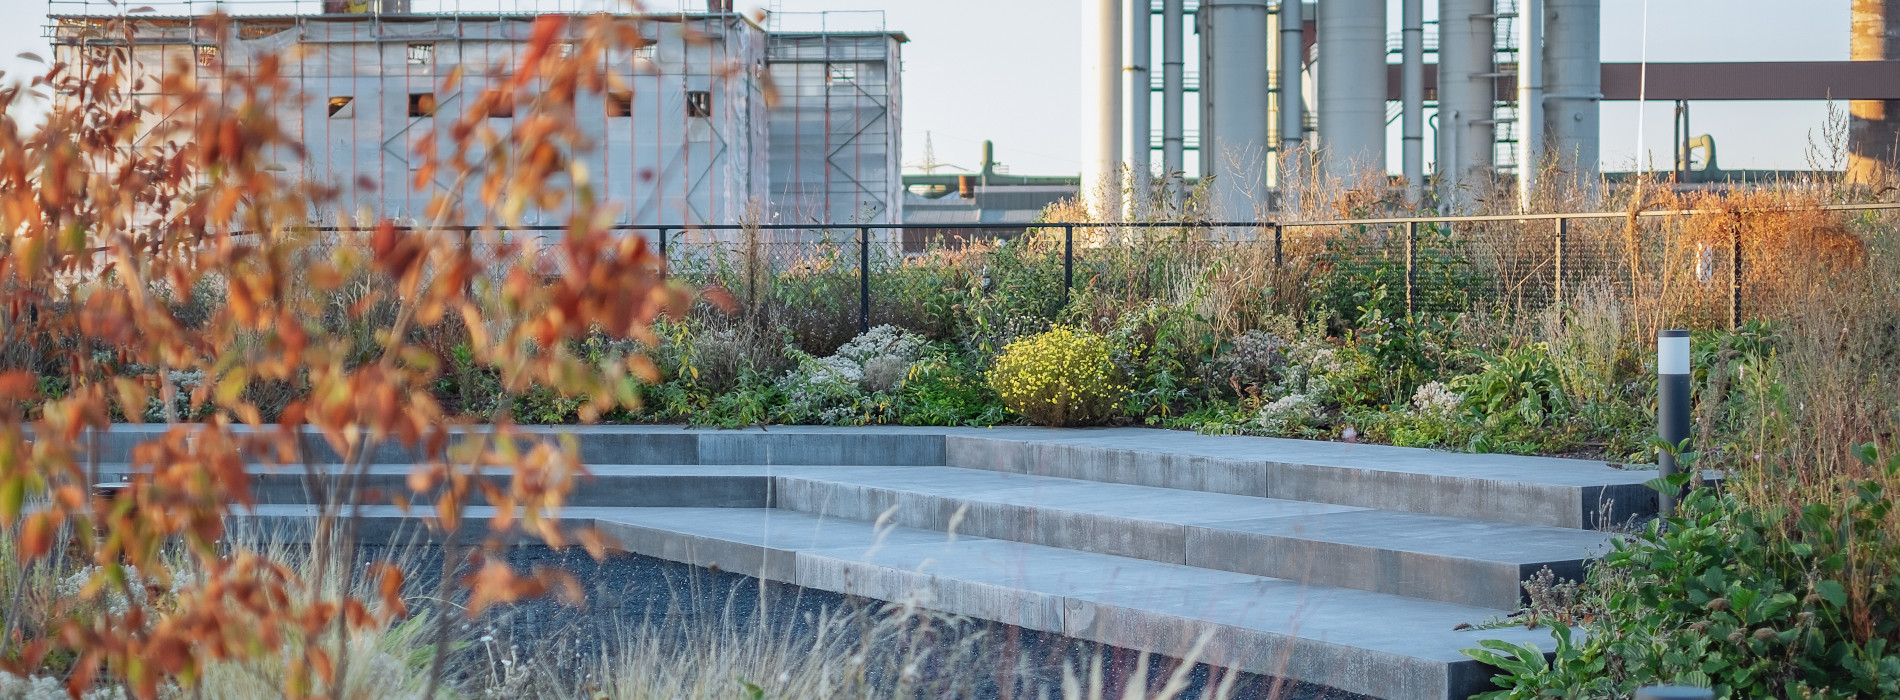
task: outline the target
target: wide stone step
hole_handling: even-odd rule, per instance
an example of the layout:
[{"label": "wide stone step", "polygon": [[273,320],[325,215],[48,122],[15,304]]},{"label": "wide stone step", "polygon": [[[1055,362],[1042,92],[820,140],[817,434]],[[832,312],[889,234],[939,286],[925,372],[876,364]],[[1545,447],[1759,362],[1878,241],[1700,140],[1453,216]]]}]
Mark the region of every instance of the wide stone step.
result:
[{"label": "wide stone step", "polygon": [[[674,426],[559,426],[522,429],[534,439],[570,440],[585,463],[636,465],[761,465],[794,466],[853,465],[948,466],[1104,482],[1314,502],[1473,519],[1570,528],[1599,528],[1656,512],[1656,493],[1642,485],[1656,472],[1621,469],[1594,461],[1503,455],[1472,455],[1411,448],[1236,436],[1209,436],[1180,431],[1133,428],[1095,429],[774,426],[764,430],[697,430]],[[162,426],[115,426],[102,441],[104,462],[126,462],[131,445],[164,430]],[[413,451],[386,445],[370,457],[373,463],[399,465],[415,461]],[[318,462],[337,460],[322,439],[309,438]]]},{"label": "wide stone step", "polygon": [[1523,598],[1522,581],[1546,566],[1562,578],[1581,580],[1584,562],[1607,549],[1610,535],[1596,531],[1484,521],[1298,501],[940,467],[915,467],[902,469],[810,468],[777,477],[774,504],[779,508],[864,521],[886,521],[905,526],[1226,571],[1270,576],[1302,582],[1497,608],[1515,608]]},{"label": "wide stone step", "polygon": [[[1464,604],[1510,609],[1523,601],[1522,581],[1546,566],[1562,578],[1581,580],[1584,561],[1606,549],[1610,536],[1602,532],[1482,521],[1327,504],[941,467],[658,465],[599,465],[570,493],[569,508],[686,507],[739,508],[775,507],[825,516],[983,537]],[[257,494],[260,503],[295,504],[310,502],[304,476],[275,470],[259,476]],[[376,503],[392,503],[395,493],[425,504],[433,498],[408,493],[405,467],[373,466],[363,480],[366,488],[383,492]],[[471,503],[484,504],[478,492]]]},{"label": "wide stone step", "polygon": [[[1459,653],[1487,638],[1552,647],[1548,631],[1518,628],[1457,630],[1502,614],[1497,610],[1125,557],[777,509],[749,508],[572,508],[563,512],[570,526],[595,525],[627,551],[814,588],[890,601],[911,601],[929,609],[1015,625],[1089,641],[1180,656],[1204,634],[1211,639],[1201,660],[1212,664],[1318,684],[1375,697],[1426,700],[1463,697],[1487,689],[1492,671]],[[363,537],[367,541],[401,540],[421,525],[393,507],[365,508]],[[312,518],[308,506],[261,506],[255,513],[232,517],[235,528],[270,528],[280,535]],[[485,518],[493,512],[480,507],[469,510],[470,519]]]}]

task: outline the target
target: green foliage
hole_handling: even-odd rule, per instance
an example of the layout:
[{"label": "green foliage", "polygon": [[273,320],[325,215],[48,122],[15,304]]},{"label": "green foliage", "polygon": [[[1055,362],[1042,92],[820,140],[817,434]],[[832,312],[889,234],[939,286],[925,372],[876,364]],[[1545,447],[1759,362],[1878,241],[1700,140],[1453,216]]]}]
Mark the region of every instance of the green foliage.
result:
[{"label": "green foliage", "polygon": [[[1893,646],[1900,633],[1900,604],[1890,592],[1900,589],[1900,544],[1884,536],[1894,503],[1877,480],[1854,481],[1838,503],[1756,506],[1706,488],[1690,492],[1673,517],[1653,522],[1631,537],[1614,541],[1613,550],[1591,571],[1588,589],[1596,612],[1584,626],[1585,638],[1578,642],[1567,629],[1557,629],[1558,649],[1554,662],[1544,663],[1542,652],[1494,641],[1466,654],[1502,669],[1490,698],[1571,697],[1621,697],[1644,685],[1671,683],[1713,688],[1718,697],[1793,697],[1834,698],[1892,696],[1900,692],[1900,654]],[[1869,444],[1856,452],[1889,477],[1900,471],[1900,457],[1882,456]],[[1666,488],[1687,482],[1688,474],[1680,474]]]},{"label": "green foliage", "polygon": [[[1405,232],[1401,227],[1375,229],[1367,226],[1350,226],[1328,241],[1320,259],[1325,269],[1315,284],[1314,312],[1331,318],[1343,328],[1360,326],[1366,315],[1394,318],[1406,317],[1405,298],[1406,283]],[[1445,225],[1430,223],[1419,226],[1413,266],[1415,306],[1420,311],[1465,309],[1471,307],[1472,293],[1484,283],[1464,254],[1462,242]]]},{"label": "green foliage", "polygon": [[901,409],[897,422],[905,425],[984,426],[1006,422],[1008,415],[995,391],[971,365],[969,361],[947,346],[939,345],[928,351],[925,359],[914,366],[899,395]]},{"label": "green foliage", "polygon": [[1057,325],[1048,332],[1014,341],[1005,347],[989,374],[990,384],[1010,409],[1038,424],[1048,426],[1068,426],[1100,423],[1116,415],[1127,390],[1113,361],[1111,344],[1101,335]]}]

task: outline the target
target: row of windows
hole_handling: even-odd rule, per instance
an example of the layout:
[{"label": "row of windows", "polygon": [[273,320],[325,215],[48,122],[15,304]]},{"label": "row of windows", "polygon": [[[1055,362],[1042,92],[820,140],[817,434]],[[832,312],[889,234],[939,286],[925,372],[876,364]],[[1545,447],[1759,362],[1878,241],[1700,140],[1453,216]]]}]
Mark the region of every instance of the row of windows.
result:
[{"label": "row of windows", "polygon": [[[411,65],[430,65],[434,63],[434,53],[435,45],[431,43],[413,43],[406,46],[406,64]],[[196,62],[201,66],[210,67],[216,65],[219,55],[219,47],[210,45],[200,45],[196,47]],[[633,55],[637,58],[652,60],[654,49],[652,44],[634,49]],[[574,45],[567,43],[560,44],[562,57],[570,56]]]},{"label": "row of windows", "polygon": [[[430,92],[408,93],[407,117],[431,117],[435,115],[437,103],[434,93]],[[686,110],[689,117],[706,118],[711,117],[713,108],[711,91],[686,91]],[[606,94],[605,109],[607,117],[633,117],[632,93],[622,91],[613,91]],[[350,96],[333,96],[328,99],[328,116],[332,119],[354,119],[354,99]],[[508,100],[498,100],[491,103],[488,114],[488,118],[512,118],[514,105]]]}]

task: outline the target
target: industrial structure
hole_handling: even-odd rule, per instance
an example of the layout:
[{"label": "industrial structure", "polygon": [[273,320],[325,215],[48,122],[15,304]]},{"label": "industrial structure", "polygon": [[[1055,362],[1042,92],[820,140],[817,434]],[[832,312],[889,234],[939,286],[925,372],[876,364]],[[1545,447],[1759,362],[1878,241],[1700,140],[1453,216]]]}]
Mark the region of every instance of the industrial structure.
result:
[{"label": "industrial structure", "polygon": [[[1467,209],[1472,188],[1513,183],[1528,207],[1542,171],[1594,178],[1599,164],[1600,104],[1606,100],[1670,101],[1678,106],[1676,180],[1690,181],[1692,143],[1713,144],[1684,125],[1690,100],[1848,100],[1852,119],[1848,173],[1863,183],[1892,168],[1900,147],[1900,40],[1900,0],[1854,0],[1850,62],[1603,64],[1600,50],[1601,0],[1436,0],[1437,22],[1426,22],[1424,0],[1085,0],[1080,194],[1096,210],[1129,213],[1118,196],[1151,172],[1150,151],[1160,150],[1162,175],[1182,172],[1184,151],[1199,151],[1198,177],[1210,178],[1212,217],[1227,220],[1263,219],[1288,206],[1292,190],[1278,181],[1292,173],[1358,186],[1387,181],[1387,136],[1396,128],[1400,150],[1398,174],[1416,201],[1429,183],[1442,207]],[[1147,77],[1154,53],[1150,16],[1160,14],[1161,81]],[[1191,133],[1181,106],[1187,93],[1197,93],[1199,135]],[[1197,74],[1184,62],[1182,47],[1190,30],[1198,39]],[[1158,140],[1147,132],[1156,91],[1162,116]],[[1401,27],[1387,27],[1389,3],[1397,3]]]},{"label": "industrial structure", "polygon": [[[598,190],[619,207],[616,224],[627,226],[729,224],[752,220],[894,223],[902,220],[899,56],[905,35],[883,29],[881,13],[833,28],[824,17],[779,31],[732,11],[729,2],[713,1],[704,12],[649,15],[641,25],[647,45],[606,59],[626,88],[579,96],[575,117],[593,146],[575,154]],[[306,158],[282,157],[288,176],[339,184],[366,180],[376,187],[343,187],[337,208],[315,213],[319,224],[356,216],[416,221],[434,195],[460,197],[470,226],[492,221],[469,182],[461,193],[444,175],[417,187],[412,147],[427,132],[444,145],[450,123],[488,83],[488,68],[507,65],[526,42],[536,12],[414,11],[412,0],[327,0],[308,11],[236,13],[223,39],[209,34],[194,15],[119,15],[117,6],[55,0],[48,15],[56,57],[71,62],[74,52],[124,42],[100,31],[108,15],[124,19],[134,27],[133,65],[158,77],[183,65],[213,87],[227,74],[243,74],[262,55],[279,55],[301,98],[280,102],[279,122],[308,147]],[[518,223],[544,226],[566,221],[562,213],[529,210]],[[277,9],[285,3],[238,4],[220,10]],[[487,115],[498,122],[513,120],[512,110]],[[457,67],[466,68],[458,83],[444,83]],[[780,97],[768,106],[768,89]]]}]

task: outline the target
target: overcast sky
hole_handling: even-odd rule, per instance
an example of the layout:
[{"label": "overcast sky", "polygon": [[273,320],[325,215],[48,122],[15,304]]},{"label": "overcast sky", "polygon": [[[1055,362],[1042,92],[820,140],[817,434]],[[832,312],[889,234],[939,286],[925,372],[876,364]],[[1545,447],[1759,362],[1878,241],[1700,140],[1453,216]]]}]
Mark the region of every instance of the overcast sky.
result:
[{"label": "overcast sky", "polygon": [[[740,10],[770,7],[786,13],[828,10],[882,10],[884,26],[905,32],[902,114],[906,164],[921,163],[928,133],[938,160],[974,168],[982,139],[995,140],[998,159],[1017,174],[1073,174],[1079,170],[1079,141],[1074,125],[1079,111],[1079,40],[1082,2],[1078,0],[957,0],[949,3],[906,0],[736,0]],[[1646,50],[1649,61],[1843,60],[1847,57],[1850,0],[1800,0],[1798,13],[1787,0],[1603,0],[1603,61],[1639,61]],[[1807,102],[1700,102],[1693,105],[1693,130],[1715,136],[1724,168],[1805,168],[1807,136],[1821,127],[1826,105]],[[14,57],[21,51],[47,53],[38,17],[44,6],[40,0],[0,0],[20,7],[19,21],[0,25],[0,66],[11,79],[38,67]],[[1604,105],[1602,154],[1606,168],[1626,169],[1638,159],[1638,108],[1634,103],[1612,102]],[[1641,110],[1647,157],[1667,165],[1671,104],[1654,102]],[[831,22],[857,27],[877,20],[866,15],[833,15]],[[674,6],[681,0],[649,0],[648,7]],[[1389,29],[1397,31],[1397,1],[1393,1]],[[1427,20],[1435,19],[1436,2],[1425,0]]]}]

